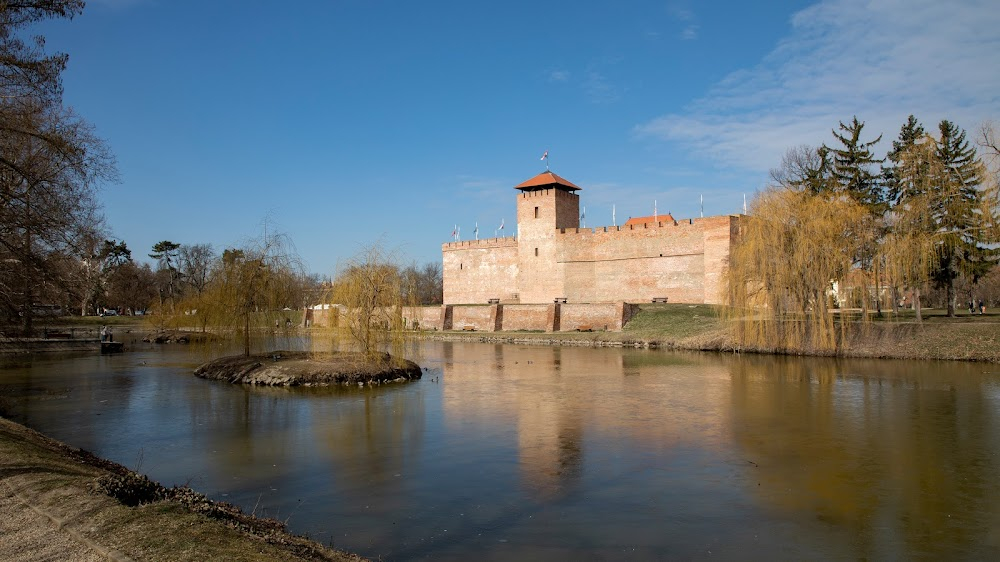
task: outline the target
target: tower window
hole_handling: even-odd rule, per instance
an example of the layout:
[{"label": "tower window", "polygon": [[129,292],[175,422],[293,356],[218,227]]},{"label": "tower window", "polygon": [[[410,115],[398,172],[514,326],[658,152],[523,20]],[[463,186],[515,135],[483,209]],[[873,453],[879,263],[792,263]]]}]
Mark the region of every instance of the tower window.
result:
[{"label": "tower window", "polygon": [[537,247],[534,249],[534,253],[536,257],[539,255],[539,251]]},{"label": "tower window", "polygon": [[539,207],[535,206],[537,207],[534,207],[534,218],[539,218]]}]

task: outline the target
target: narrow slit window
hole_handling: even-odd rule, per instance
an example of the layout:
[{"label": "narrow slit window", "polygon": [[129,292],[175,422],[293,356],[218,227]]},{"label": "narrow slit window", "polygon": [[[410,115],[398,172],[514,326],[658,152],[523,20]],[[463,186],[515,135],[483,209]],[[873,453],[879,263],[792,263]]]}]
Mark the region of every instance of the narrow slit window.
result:
[{"label": "narrow slit window", "polygon": [[535,206],[537,207],[534,207],[534,218],[539,218],[539,207]]},{"label": "narrow slit window", "polygon": [[534,253],[536,257],[539,255],[539,251],[537,247],[534,249]]}]

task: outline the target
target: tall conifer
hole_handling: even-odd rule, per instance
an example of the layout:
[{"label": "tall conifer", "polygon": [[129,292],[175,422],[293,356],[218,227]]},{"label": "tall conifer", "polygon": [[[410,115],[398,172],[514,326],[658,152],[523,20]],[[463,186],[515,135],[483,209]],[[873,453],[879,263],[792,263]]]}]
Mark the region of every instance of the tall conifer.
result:
[{"label": "tall conifer", "polygon": [[911,113],[906,123],[902,126],[897,140],[892,141],[892,147],[887,156],[888,164],[883,169],[883,178],[885,185],[886,199],[889,205],[896,205],[907,196],[906,192],[909,187],[901,183],[902,179],[899,170],[904,164],[903,160],[906,155],[912,152],[912,148],[919,140],[924,138],[926,134],[923,126]]},{"label": "tall conifer", "polygon": [[832,173],[837,185],[837,190],[867,208],[872,214],[877,215],[884,211],[885,197],[879,175],[873,169],[884,161],[875,158],[871,148],[881,140],[881,135],[872,141],[862,143],[861,136],[864,125],[855,115],[849,124],[839,123],[839,128],[844,134],[833,131],[834,136],[840,143],[841,147],[825,147],[832,155]]},{"label": "tall conifer", "polygon": [[946,289],[949,316],[954,316],[956,295],[954,285],[955,279],[964,274],[976,281],[996,263],[999,251],[992,245],[998,242],[989,236],[989,225],[996,222],[996,194],[986,191],[984,168],[974,149],[967,140],[965,131],[944,119],[939,125],[940,136],[937,142],[937,154],[941,165],[935,193],[930,197],[928,210],[938,237],[938,263],[933,273],[933,278],[938,286]]}]

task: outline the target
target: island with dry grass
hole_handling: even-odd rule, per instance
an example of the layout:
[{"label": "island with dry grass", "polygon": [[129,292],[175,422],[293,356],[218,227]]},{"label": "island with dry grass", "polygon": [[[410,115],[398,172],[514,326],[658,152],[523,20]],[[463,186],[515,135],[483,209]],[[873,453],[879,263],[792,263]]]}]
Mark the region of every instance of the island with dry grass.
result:
[{"label": "island with dry grass", "polygon": [[222,357],[201,365],[194,372],[195,376],[238,384],[277,386],[377,385],[415,380],[421,378],[421,369],[416,363],[384,353],[368,354],[353,352],[320,353],[295,351],[273,351],[268,353]]}]

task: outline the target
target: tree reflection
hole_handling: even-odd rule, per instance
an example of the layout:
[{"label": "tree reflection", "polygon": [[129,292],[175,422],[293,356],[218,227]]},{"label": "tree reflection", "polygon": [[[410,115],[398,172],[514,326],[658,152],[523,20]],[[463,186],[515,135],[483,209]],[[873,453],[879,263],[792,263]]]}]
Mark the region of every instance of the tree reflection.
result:
[{"label": "tree reflection", "polygon": [[995,400],[995,385],[970,368],[966,376],[955,376],[956,365],[948,365],[948,374],[940,373],[933,363],[871,362],[752,357],[731,363],[733,432],[736,442],[757,467],[749,484],[752,492],[789,517],[810,517],[848,531],[858,558],[928,557],[938,559],[983,555],[983,548],[997,548],[992,508],[998,498],[998,471],[994,452],[999,449],[997,421],[989,400]]}]

